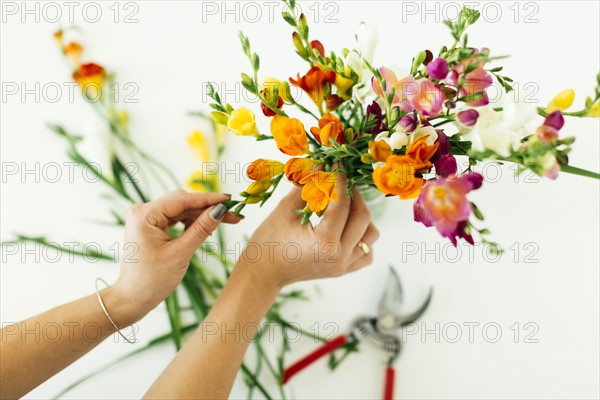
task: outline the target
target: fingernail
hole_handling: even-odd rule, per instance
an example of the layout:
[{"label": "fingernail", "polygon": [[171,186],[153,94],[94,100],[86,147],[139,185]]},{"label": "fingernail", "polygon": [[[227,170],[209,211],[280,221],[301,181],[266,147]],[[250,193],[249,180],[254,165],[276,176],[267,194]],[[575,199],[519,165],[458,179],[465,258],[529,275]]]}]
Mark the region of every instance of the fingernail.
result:
[{"label": "fingernail", "polygon": [[246,218],[245,215],[239,214],[238,213],[238,217],[243,220],[244,219]]},{"label": "fingernail", "polygon": [[230,197],[232,197],[232,195],[228,193],[221,193],[224,195]]},{"label": "fingernail", "polygon": [[227,211],[227,207],[226,206],[222,204],[218,204],[211,210],[210,215],[214,220],[220,220],[224,215]]}]

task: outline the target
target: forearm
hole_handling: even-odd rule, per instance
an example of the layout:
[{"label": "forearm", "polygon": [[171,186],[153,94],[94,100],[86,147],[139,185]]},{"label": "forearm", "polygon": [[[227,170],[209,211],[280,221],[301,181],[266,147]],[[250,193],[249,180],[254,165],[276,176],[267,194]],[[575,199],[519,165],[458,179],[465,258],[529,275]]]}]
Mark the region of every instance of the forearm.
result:
[{"label": "forearm", "polygon": [[[30,319],[4,327],[2,332],[0,371],[2,383],[0,391],[0,398],[17,398],[21,397],[66,367],[89,351],[115,331],[100,306],[95,293],[80,299],[53,309]],[[139,317],[133,308],[124,301],[115,290],[109,288],[101,292],[102,299],[113,320],[122,328],[136,321]]]},{"label": "forearm", "polygon": [[265,279],[261,279],[257,271],[258,265],[239,264],[235,269],[211,311],[198,329],[145,395],[146,398],[191,398],[222,399],[227,398],[248,346],[252,341],[261,321],[274,302],[279,292],[279,287],[271,284]]}]

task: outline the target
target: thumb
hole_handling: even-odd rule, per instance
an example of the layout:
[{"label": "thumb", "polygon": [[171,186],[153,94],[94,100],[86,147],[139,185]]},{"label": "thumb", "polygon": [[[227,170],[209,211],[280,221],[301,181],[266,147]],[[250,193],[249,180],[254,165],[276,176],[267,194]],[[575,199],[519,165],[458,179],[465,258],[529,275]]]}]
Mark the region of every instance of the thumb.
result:
[{"label": "thumb", "polygon": [[223,217],[227,211],[226,205],[218,204],[215,206],[204,210],[192,224],[186,230],[183,235],[176,240],[177,246],[183,251],[192,255],[220,224]]}]

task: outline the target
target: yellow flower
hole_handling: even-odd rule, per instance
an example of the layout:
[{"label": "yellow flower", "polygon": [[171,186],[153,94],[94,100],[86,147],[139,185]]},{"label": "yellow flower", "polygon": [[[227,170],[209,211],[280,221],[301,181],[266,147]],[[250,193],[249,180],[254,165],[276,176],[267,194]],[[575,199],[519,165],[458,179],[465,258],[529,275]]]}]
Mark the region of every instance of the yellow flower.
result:
[{"label": "yellow flower", "polygon": [[[354,80],[345,77],[339,74],[336,74],[335,83],[334,83],[337,88],[337,93],[342,99],[347,100],[351,98],[352,94],[352,88],[355,84]],[[345,76],[350,76],[351,72],[350,67],[346,67],[345,72]]]},{"label": "yellow flower", "polygon": [[247,174],[249,178],[255,181],[270,180],[274,177],[280,175],[283,171],[284,165],[280,162],[275,160],[271,160],[257,159],[248,166],[247,170]]},{"label": "yellow flower", "polygon": [[219,192],[219,183],[215,175],[205,176],[201,171],[197,171],[190,174],[186,182],[187,186],[193,191],[202,193],[213,192]]},{"label": "yellow flower", "polygon": [[277,88],[277,92],[280,97],[286,102],[290,102],[290,98],[286,95],[289,95],[285,89],[284,85],[280,80],[270,77],[265,79],[262,85],[262,92],[265,98],[271,103],[275,100],[272,96],[274,94],[275,88]]},{"label": "yellow flower", "polygon": [[94,63],[81,64],[78,69],[73,74],[73,78],[79,85],[86,96],[93,99],[101,95],[102,87],[106,78],[104,67]]},{"label": "yellow flower", "polygon": [[227,125],[230,130],[235,134],[239,136],[257,136],[258,132],[255,119],[255,114],[250,110],[246,108],[242,107],[237,109],[232,112]]},{"label": "yellow flower", "polygon": [[307,154],[309,149],[307,136],[303,124],[298,119],[285,117],[286,116],[276,115],[273,118],[270,126],[272,134],[276,142],[279,149],[284,153],[293,156]]},{"label": "yellow flower", "polygon": [[600,100],[596,100],[596,102],[589,108],[587,112],[587,116],[595,118],[600,118]]},{"label": "yellow flower", "polygon": [[225,125],[217,124],[216,123],[214,127],[215,131],[215,135],[217,143],[217,148],[222,148],[225,144],[225,143],[227,136],[227,129]]},{"label": "yellow flower", "polygon": [[203,134],[198,130],[196,130],[189,135],[188,134],[187,140],[188,146],[191,148],[201,161],[206,162],[210,160],[210,154],[206,140]]},{"label": "yellow flower", "polygon": [[574,100],[575,95],[575,91],[572,89],[568,89],[559,93],[551,100],[547,106],[545,111],[548,113],[558,110],[563,111],[569,108],[572,104]]},{"label": "yellow flower", "polygon": [[255,196],[264,194],[271,186],[272,184],[272,180],[268,179],[270,180],[263,180],[251,183],[245,191],[248,195]]},{"label": "yellow flower", "polygon": [[302,189],[301,196],[304,201],[306,201],[310,210],[320,215],[327,207],[330,202],[333,201],[338,200],[338,194],[336,188],[337,176],[338,172],[333,172],[315,171],[303,179],[300,183],[304,185]]}]

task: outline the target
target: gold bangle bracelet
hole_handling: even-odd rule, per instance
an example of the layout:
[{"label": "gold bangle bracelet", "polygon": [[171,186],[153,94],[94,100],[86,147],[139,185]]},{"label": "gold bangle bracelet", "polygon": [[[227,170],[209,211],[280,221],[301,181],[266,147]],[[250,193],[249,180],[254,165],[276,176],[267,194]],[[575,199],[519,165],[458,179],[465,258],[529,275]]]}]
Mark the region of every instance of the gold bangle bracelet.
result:
[{"label": "gold bangle bracelet", "polygon": [[127,343],[134,344],[139,341],[135,338],[132,340],[126,337],[117,326],[109,314],[108,310],[104,304],[100,294],[99,282],[103,283],[108,289],[109,286],[107,282],[101,278],[96,278],[95,284],[96,290],[96,294],[100,305],[103,311],[110,322],[116,331]]}]

